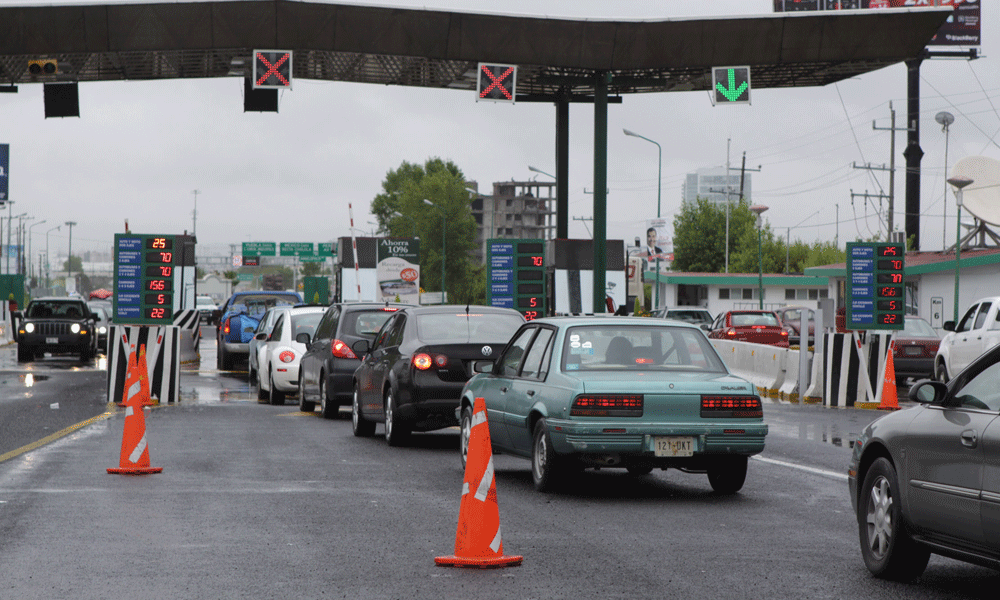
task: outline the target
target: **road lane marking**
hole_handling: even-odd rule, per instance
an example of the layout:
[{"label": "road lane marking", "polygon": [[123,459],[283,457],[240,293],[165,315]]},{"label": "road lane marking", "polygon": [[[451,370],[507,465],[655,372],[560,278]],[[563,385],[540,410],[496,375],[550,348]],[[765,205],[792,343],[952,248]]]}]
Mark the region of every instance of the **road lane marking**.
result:
[{"label": "road lane marking", "polygon": [[848,477],[847,474],[838,472],[821,469],[798,464],[789,462],[762,457],[755,454],[752,458],[759,461],[775,465],[799,470],[839,480],[847,481]]},{"label": "road lane marking", "polygon": [[0,455],[0,463],[4,462],[57,440],[70,434],[86,426],[109,418],[115,415],[118,407],[113,403],[107,403],[105,412],[101,414],[63,429],[46,437],[16,449]]}]

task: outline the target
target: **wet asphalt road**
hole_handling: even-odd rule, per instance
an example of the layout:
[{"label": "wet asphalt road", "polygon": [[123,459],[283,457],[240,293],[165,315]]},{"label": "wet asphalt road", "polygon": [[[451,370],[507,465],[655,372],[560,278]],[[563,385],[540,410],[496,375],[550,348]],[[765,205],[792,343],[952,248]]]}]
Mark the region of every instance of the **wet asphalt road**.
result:
[{"label": "wet asphalt road", "polygon": [[11,452],[8,434],[23,429],[22,440],[70,427],[76,418],[99,418],[58,440],[0,462],[0,598],[429,598],[449,600],[492,598],[908,598],[996,598],[1000,575],[992,571],[936,557],[918,584],[900,585],[873,580],[861,564],[844,474],[851,437],[879,413],[773,403],[764,408],[771,429],[765,454],[751,462],[746,488],[736,497],[716,498],[704,476],[670,471],[634,478],[613,470],[586,473],[564,492],[541,495],[533,490],[526,460],[496,456],[497,488],[505,551],[525,556],[523,566],[496,571],[452,570],[433,566],[433,558],[453,551],[462,477],[454,430],[415,436],[409,448],[388,448],[381,437],[354,439],[348,420],[329,421],[299,412],[296,407],[257,404],[243,373],[216,373],[213,338],[202,344],[202,363],[184,369],[180,403],[151,409],[146,420],[152,465],[164,467],[163,473],[141,477],[108,475],[105,468],[117,466],[122,438],[122,414],[106,413],[101,364],[48,358],[21,369],[7,361],[11,347],[0,347],[0,455]]}]

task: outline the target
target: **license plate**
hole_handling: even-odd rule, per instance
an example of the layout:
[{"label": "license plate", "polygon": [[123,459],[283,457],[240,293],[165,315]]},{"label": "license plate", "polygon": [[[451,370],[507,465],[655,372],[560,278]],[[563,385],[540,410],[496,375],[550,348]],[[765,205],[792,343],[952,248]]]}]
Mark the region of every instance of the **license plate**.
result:
[{"label": "license plate", "polygon": [[49,344],[58,344],[60,340],[56,337],[47,337],[46,339],[46,343]]},{"label": "license plate", "polygon": [[920,346],[904,346],[903,349],[904,354],[910,356],[915,356],[923,354],[923,348]]},{"label": "license plate", "polygon": [[658,457],[674,457],[693,456],[693,437],[678,437],[656,436],[653,438],[654,446],[654,454]]}]

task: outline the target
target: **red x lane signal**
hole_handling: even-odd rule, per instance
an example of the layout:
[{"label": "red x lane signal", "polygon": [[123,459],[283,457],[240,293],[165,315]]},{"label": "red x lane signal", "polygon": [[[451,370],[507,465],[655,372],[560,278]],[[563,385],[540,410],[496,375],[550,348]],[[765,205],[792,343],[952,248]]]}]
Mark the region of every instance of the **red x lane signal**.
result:
[{"label": "red x lane signal", "polygon": [[253,89],[292,89],[292,51],[265,50],[255,50],[253,64]]},{"label": "red x lane signal", "polygon": [[516,66],[479,63],[478,78],[478,99],[498,101],[514,102],[516,78]]}]

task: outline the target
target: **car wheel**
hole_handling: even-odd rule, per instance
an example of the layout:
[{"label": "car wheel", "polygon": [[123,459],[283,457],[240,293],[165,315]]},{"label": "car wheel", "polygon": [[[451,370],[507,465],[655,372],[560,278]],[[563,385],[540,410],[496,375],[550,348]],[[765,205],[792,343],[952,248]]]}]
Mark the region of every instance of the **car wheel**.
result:
[{"label": "car wheel", "polygon": [[653,466],[649,464],[640,463],[636,463],[625,466],[629,474],[635,476],[643,476],[648,474],[652,472]]},{"label": "car wheel", "polygon": [[408,428],[400,419],[395,399],[390,388],[386,393],[384,401],[385,411],[385,439],[389,446],[401,446],[408,437],[410,432]]},{"label": "car wheel", "polygon": [[331,419],[337,418],[339,411],[339,405],[332,402],[330,400],[327,393],[327,387],[325,381],[325,374],[320,373],[319,382],[319,394],[322,418]]},{"label": "car wheel", "polygon": [[269,381],[270,393],[269,400],[271,405],[283,405],[285,402],[285,393],[277,389],[272,377],[269,372]]},{"label": "car wheel", "polygon": [[531,463],[532,469],[532,477],[535,489],[541,492],[548,492],[557,489],[565,475],[563,471],[564,463],[554,450],[548,430],[546,420],[543,418],[538,420],[534,426]]},{"label": "car wheel", "polygon": [[217,339],[217,370],[222,371],[223,369],[223,363],[224,351],[222,341],[219,339]]},{"label": "car wheel", "polygon": [[913,541],[905,532],[901,513],[898,480],[895,468],[889,460],[883,457],[874,462],[865,477],[860,493],[858,512],[859,535],[863,559],[868,569],[877,577],[898,581],[911,581],[924,572],[931,552]]},{"label": "car wheel", "polygon": [[258,381],[258,375],[257,370],[250,365],[248,365],[249,376],[249,380],[252,385]]},{"label": "car wheel", "polygon": [[461,415],[460,430],[460,456],[463,470],[465,469],[468,455],[469,443],[471,437],[472,419],[472,408],[469,406],[465,406],[462,411]]},{"label": "car wheel", "polygon": [[370,437],[374,434],[375,428],[375,423],[370,421],[365,420],[361,414],[359,391],[356,385],[353,392],[352,409],[352,427],[354,436],[359,437]]},{"label": "car wheel", "polygon": [[737,493],[744,485],[746,477],[748,460],[748,456],[725,456],[714,459],[708,469],[708,479],[714,491],[719,494],[730,495]]},{"label": "car wheel", "polygon": [[33,349],[29,346],[18,344],[17,353],[17,362],[30,362],[35,358],[35,353]]},{"label": "car wheel", "polygon": [[942,359],[935,362],[935,369],[934,378],[938,381],[943,383],[947,383],[950,379],[947,367]]},{"label": "car wheel", "polygon": [[315,403],[306,399],[305,389],[303,377],[300,369],[298,385],[299,407],[300,411],[310,413],[314,411]]},{"label": "car wheel", "polygon": [[269,399],[269,392],[263,389],[261,379],[258,377],[255,385],[257,396],[258,401],[263,401]]}]

